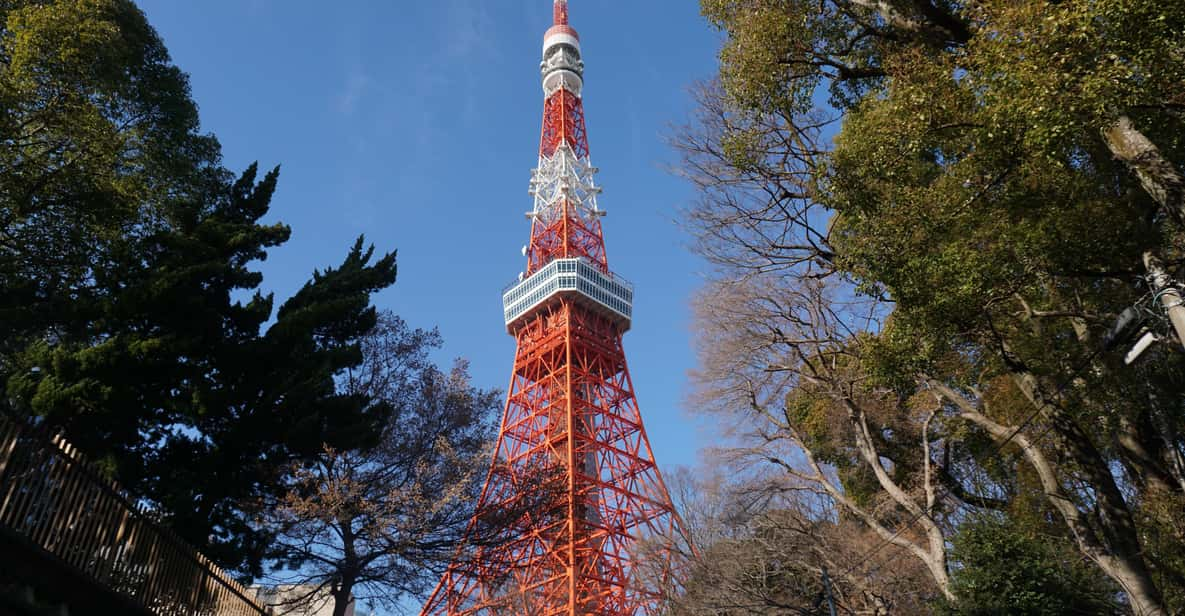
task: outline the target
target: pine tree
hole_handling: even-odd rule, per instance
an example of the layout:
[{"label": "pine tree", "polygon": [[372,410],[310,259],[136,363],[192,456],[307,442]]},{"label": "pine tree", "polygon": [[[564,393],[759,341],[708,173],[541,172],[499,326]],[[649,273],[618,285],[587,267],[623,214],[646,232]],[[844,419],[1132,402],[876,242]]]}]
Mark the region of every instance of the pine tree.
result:
[{"label": "pine tree", "polygon": [[279,169],[258,178],[254,164],[237,178],[222,166],[217,140],[201,133],[185,75],[172,64],[162,42],[130,0],[33,0],[0,3],[0,137],[6,143],[0,154],[0,382],[5,384],[4,411],[58,427],[82,450],[100,461],[126,486],[156,506],[168,524],[224,566],[256,574],[268,537],[254,522],[250,504],[277,487],[282,469],[320,453],[324,444],[344,448],[374,444],[389,407],[361,395],[339,392],[334,379],[361,360],[358,340],[376,324],[370,295],[395,282],[395,253],[376,257],[360,237],[338,266],[319,271],[273,315],[274,298],[259,291],[263,276],[250,267],[290,237],[288,226],[259,222],[268,213]]}]

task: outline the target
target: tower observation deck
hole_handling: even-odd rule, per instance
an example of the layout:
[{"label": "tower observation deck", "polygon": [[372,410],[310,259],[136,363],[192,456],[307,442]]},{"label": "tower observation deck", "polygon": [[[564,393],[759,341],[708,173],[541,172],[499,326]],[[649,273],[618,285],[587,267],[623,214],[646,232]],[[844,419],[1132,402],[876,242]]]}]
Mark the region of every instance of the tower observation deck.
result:
[{"label": "tower observation deck", "polygon": [[632,323],[634,286],[608,268],[598,197],[601,191],[594,181],[583,111],[584,65],[579,34],[569,23],[567,0],[554,0],[552,25],[544,35],[542,63],[543,119],[538,159],[528,187],[534,205],[526,214],[531,226],[524,273],[503,292],[504,321],[517,346],[506,404],[490,470],[471,525],[471,535],[501,515],[495,536],[462,547],[423,608],[422,616],[514,615],[519,616],[651,616],[661,612],[664,596],[677,583],[671,555],[681,536],[680,523],[658,469],[639,411],[621,340]]}]

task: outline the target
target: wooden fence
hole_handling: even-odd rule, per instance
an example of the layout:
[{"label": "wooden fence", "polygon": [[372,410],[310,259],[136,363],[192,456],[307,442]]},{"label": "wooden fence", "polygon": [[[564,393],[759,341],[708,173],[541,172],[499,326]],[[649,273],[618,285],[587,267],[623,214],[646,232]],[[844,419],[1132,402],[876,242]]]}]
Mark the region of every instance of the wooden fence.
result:
[{"label": "wooden fence", "polygon": [[152,520],[153,514],[114,483],[106,480],[64,439],[0,418],[0,526],[22,537],[88,577],[155,614],[163,616],[255,616],[269,614],[248,591],[175,534]]}]

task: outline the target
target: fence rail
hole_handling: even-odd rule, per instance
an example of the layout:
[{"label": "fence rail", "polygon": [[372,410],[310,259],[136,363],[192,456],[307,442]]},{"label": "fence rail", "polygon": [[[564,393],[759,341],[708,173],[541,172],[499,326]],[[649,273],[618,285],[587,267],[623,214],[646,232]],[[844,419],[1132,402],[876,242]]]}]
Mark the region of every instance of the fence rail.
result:
[{"label": "fence rail", "polygon": [[160,616],[255,616],[268,614],[244,587],[169,530],[154,521],[150,511],[136,503],[121,487],[107,480],[64,439],[0,417],[0,526],[21,536],[96,582]]}]

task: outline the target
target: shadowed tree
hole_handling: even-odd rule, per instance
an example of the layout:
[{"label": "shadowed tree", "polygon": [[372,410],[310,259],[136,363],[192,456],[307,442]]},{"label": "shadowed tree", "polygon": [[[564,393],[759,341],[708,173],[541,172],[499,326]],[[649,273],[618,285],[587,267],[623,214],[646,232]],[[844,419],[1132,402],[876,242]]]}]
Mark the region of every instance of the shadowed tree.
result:
[{"label": "shadowed tree", "polygon": [[1002,614],[1058,616],[1063,614],[1104,615],[1116,613],[1115,588],[1099,571],[1083,562],[1071,542],[1064,537],[1038,536],[999,519],[982,516],[967,521],[953,539],[952,557],[961,564],[953,574],[952,588],[959,601],[952,606],[943,606],[938,613],[964,616]]},{"label": "shadowed tree", "polygon": [[314,464],[295,467],[285,496],[267,506],[266,524],[278,534],[271,551],[278,567],[271,581],[298,585],[303,589],[278,611],[298,608],[327,595],[333,598],[335,615],[343,614],[352,599],[390,607],[405,597],[420,595],[433,584],[467,537],[471,545],[480,540],[468,525],[489,463],[488,453],[500,398],[499,392],[472,387],[465,362],[459,361],[446,373],[429,360],[429,353],[441,345],[436,331],[412,330],[396,316],[384,312],[362,343],[363,362],[339,380],[344,392],[383,402],[393,409],[377,446],[362,450],[325,449]]},{"label": "shadowed tree", "polygon": [[334,378],[361,359],[356,342],[375,323],[369,295],[395,282],[395,254],[376,257],[360,238],[338,265],[319,272],[275,312],[272,296],[261,293],[262,275],[250,267],[290,237],[288,226],[260,222],[268,213],[279,170],[259,176],[254,164],[237,177],[222,166],[218,141],[201,132],[186,75],[173,65],[161,40],[130,0],[0,1],[0,216],[0,410],[54,426],[159,511],[165,522],[225,568],[256,574],[268,539],[252,521],[251,505],[279,484],[282,470],[296,460],[313,460],[323,446],[352,447],[374,440],[387,408],[362,396],[338,392]]}]

